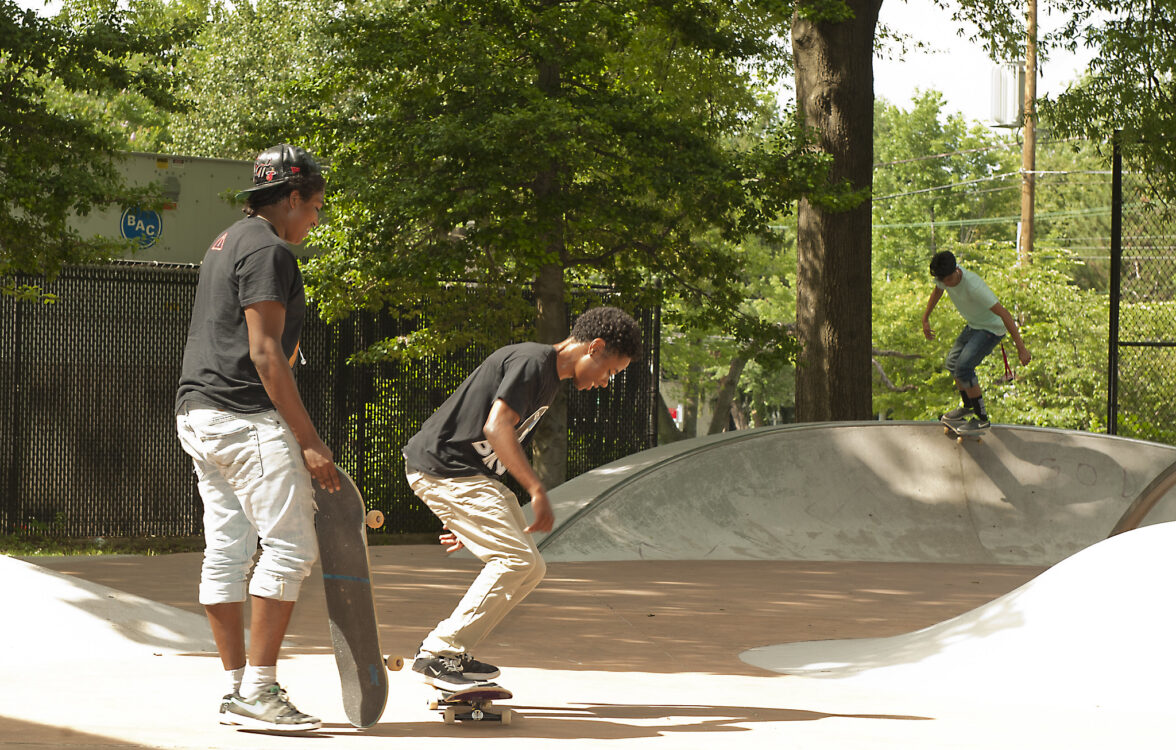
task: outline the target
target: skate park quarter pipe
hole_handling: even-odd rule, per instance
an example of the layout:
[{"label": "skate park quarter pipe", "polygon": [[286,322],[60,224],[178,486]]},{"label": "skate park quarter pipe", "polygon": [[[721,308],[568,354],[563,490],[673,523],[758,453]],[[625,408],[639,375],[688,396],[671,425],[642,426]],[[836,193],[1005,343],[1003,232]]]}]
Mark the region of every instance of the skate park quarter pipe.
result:
[{"label": "skate park quarter pipe", "polygon": [[[1046,428],[995,425],[981,442],[949,440],[936,422],[870,422],[786,425],[734,432],[682,441],[641,452],[581,475],[549,492],[559,524],[539,545],[548,560],[720,559],[833,560],[1051,565],[1107,537],[1125,510],[1154,477],[1176,461],[1176,447],[1125,438]],[[1176,519],[1176,490],[1155,503],[1142,525]]]}]

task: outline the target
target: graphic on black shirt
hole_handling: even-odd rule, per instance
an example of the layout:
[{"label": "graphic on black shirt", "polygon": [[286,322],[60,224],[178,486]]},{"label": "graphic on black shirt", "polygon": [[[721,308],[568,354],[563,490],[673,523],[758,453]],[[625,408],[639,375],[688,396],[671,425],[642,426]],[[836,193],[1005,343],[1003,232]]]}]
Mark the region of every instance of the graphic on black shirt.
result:
[{"label": "graphic on black shirt", "polygon": [[[505,473],[506,468],[499,460],[488,440],[474,442],[471,447],[481,456],[485,466],[499,476]],[[549,408],[549,406],[543,406],[519,425],[516,429],[516,437],[520,444],[524,443],[528,435]]]}]

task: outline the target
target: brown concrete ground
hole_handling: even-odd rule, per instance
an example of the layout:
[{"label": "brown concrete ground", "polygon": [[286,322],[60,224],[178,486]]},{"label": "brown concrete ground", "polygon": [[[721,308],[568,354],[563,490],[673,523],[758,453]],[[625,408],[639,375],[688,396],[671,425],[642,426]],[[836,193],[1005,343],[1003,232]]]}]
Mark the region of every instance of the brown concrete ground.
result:
[{"label": "brown concrete ground", "polygon": [[[501,682],[516,692],[509,704],[523,714],[512,726],[447,726],[424,705],[431,692],[408,671],[390,674],[390,701],[382,721],[370,730],[354,730],[343,717],[327,630],[321,578],[312,575],[297,607],[279,675],[298,707],[324,717],[323,730],[294,737],[236,731],[216,725],[214,712],[224,686],[215,654],[161,655],[116,663],[85,651],[85,633],[42,667],[0,672],[0,748],[364,748],[412,746],[442,748],[504,746],[709,748],[722,741],[738,747],[843,748],[1104,747],[1112,743],[1133,747],[1170,747],[1169,717],[1077,715],[1064,707],[1010,705],[989,694],[967,702],[935,696],[934,685],[917,695],[861,690],[848,683],[776,675],[743,663],[737,656],[750,647],[804,640],[890,636],[925,627],[974,608],[1023,584],[1042,570],[1036,567],[952,564],[748,561],[668,562],[551,563],[546,581],[500,627],[476,654],[505,668]],[[373,583],[385,652],[410,655],[427,630],[450,611],[479,567],[473,560],[447,558],[437,546],[372,548]],[[196,613],[199,554],[156,557],[33,558],[35,564]]]}]

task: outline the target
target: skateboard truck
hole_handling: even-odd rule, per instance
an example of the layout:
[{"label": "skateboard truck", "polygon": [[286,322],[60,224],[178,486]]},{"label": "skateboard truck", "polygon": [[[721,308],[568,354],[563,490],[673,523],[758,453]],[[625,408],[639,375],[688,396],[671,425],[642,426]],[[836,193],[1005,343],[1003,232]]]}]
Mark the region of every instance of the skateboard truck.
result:
[{"label": "skateboard truck", "polygon": [[438,688],[440,695],[432,698],[428,704],[430,709],[443,711],[442,718],[447,725],[463,721],[483,722],[482,721],[498,722],[504,725],[511,724],[514,712],[505,708],[500,709],[492,708],[495,700],[509,699],[514,695],[508,690],[492,683],[478,685],[461,691],[453,692]]}]

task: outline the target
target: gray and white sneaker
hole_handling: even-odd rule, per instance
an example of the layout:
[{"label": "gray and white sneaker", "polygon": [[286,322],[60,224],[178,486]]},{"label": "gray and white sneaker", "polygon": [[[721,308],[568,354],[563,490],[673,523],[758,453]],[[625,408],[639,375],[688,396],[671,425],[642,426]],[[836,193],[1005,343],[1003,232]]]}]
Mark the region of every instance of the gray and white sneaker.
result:
[{"label": "gray and white sneaker", "polygon": [[982,419],[978,417],[975,417],[957,427],[959,432],[967,434],[974,434],[983,432],[991,427],[990,421],[986,419]]},{"label": "gray and white sneaker", "polygon": [[301,712],[291,703],[285,691],[275,682],[253,701],[246,701],[238,694],[232,695],[221,707],[221,723],[237,725],[252,728],[294,732],[314,730],[321,727],[321,719]]},{"label": "gray and white sneaker", "polygon": [[484,679],[471,678],[463,673],[465,666],[460,656],[437,655],[421,652],[414,659],[412,670],[422,674],[426,683],[444,690],[456,691],[465,689],[488,681]]}]

